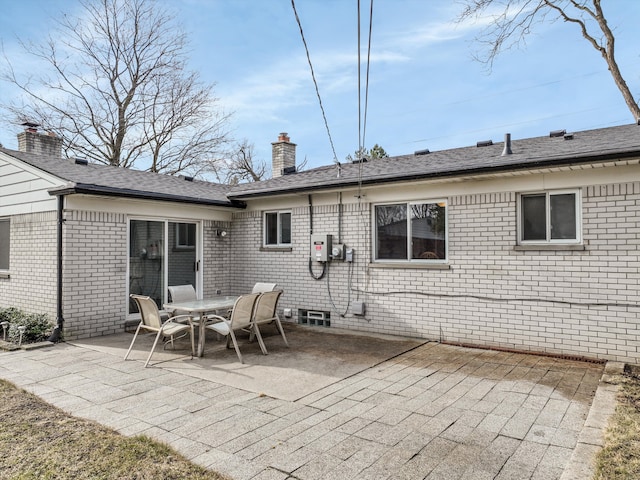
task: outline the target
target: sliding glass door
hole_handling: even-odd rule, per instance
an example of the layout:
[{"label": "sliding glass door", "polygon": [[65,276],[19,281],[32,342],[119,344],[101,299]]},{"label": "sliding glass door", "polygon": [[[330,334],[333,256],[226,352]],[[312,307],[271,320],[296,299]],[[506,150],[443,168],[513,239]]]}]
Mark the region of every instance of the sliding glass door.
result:
[{"label": "sliding glass door", "polygon": [[193,285],[196,290],[197,254],[196,246],[197,225],[194,223],[180,223],[168,222],[168,234],[169,244],[167,260],[168,275],[167,273],[168,282],[167,285],[184,285],[188,284]]},{"label": "sliding glass door", "polygon": [[[192,284],[198,292],[197,284],[198,258],[198,223],[149,220],[137,220],[131,219],[129,226],[129,278],[128,293],[144,295],[151,297],[161,310],[163,303],[167,301],[167,286],[172,285]],[[134,302],[129,301],[129,313],[138,312]]]}]

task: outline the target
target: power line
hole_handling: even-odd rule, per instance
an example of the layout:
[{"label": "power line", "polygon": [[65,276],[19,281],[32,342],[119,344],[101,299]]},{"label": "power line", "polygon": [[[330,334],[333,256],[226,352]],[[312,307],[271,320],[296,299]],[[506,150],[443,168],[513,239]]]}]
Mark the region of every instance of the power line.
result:
[{"label": "power line", "polygon": [[302,26],[295,5],[295,0],[291,0],[291,2],[295,17],[298,24],[302,40],[305,50],[312,77],[320,107],[324,121],[327,133],[333,154],[334,160],[335,163],[339,163],[337,157],[335,150],[334,144],[331,136],[329,127],[328,123],[322,102],[312,63],[310,57],[309,51],[304,35]]},{"label": "power line", "polygon": [[[373,10],[373,0],[370,0],[369,23],[367,58],[365,88],[365,99],[364,114],[362,118],[362,133],[360,137],[361,141],[359,147],[364,149],[366,134],[366,126],[368,106],[369,75],[370,71],[371,46],[372,34]],[[360,82],[360,1],[358,0],[358,65],[359,91],[358,95],[359,109],[359,119],[360,117],[360,93],[361,89]],[[359,129],[360,127],[360,121],[359,123]]]}]

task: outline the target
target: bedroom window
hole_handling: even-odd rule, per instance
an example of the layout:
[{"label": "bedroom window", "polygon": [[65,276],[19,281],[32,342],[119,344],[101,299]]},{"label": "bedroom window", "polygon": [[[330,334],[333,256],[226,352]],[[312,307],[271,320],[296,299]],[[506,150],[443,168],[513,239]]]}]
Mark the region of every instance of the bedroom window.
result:
[{"label": "bedroom window", "polygon": [[272,211],[264,213],[264,247],[278,247],[283,246],[287,247],[291,246],[291,211]]},{"label": "bedroom window", "polygon": [[378,205],[374,206],[375,244],[375,260],[382,260],[426,262],[432,261],[447,261],[447,214],[445,201],[427,201],[425,202],[415,202]]},{"label": "bedroom window", "polygon": [[0,270],[9,270],[10,264],[10,219],[0,219]]},{"label": "bedroom window", "polygon": [[581,242],[580,207],[580,198],[578,190],[570,191],[552,191],[528,194],[521,194],[519,198],[520,202],[519,217],[520,221],[519,238],[521,244],[534,243],[577,243]]}]

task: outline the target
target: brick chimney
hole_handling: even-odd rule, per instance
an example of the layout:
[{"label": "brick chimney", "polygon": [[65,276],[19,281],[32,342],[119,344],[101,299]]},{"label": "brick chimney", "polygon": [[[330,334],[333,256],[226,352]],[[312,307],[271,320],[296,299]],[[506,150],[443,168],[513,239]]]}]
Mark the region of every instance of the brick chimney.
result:
[{"label": "brick chimney", "polygon": [[38,124],[26,122],[22,124],[26,129],[17,135],[18,141],[18,150],[23,152],[52,157],[62,158],[62,139],[57,136],[53,133],[38,133]]},{"label": "brick chimney", "polygon": [[272,178],[280,177],[280,176],[295,172],[296,164],[296,153],[295,155],[296,144],[290,142],[290,138],[286,132],[284,132],[279,134],[278,141],[272,143]]}]

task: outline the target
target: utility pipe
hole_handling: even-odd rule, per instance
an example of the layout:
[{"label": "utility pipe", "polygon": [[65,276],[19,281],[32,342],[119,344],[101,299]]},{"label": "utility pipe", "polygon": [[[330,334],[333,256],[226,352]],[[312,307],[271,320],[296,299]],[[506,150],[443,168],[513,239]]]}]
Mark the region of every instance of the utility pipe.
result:
[{"label": "utility pipe", "polygon": [[63,234],[63,225],[65,221],[63,217],[64,203],[64,195],[58,195],[57,222],[57,310],[56,325],[48,340],[55,343],[61,340],[62,336],[64,323],[63,312]]}]

